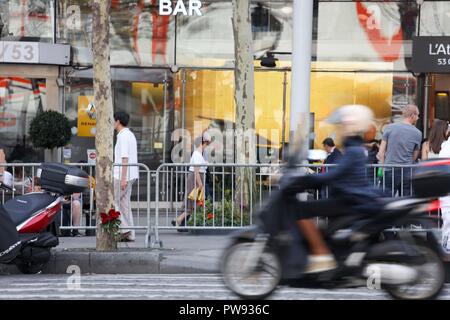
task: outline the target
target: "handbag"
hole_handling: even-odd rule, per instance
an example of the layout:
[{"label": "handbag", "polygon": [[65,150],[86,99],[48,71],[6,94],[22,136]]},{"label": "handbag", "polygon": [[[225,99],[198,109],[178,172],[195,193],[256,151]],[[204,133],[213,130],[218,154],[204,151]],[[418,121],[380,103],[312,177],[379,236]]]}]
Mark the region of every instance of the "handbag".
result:
[{"label": "handbag", "polygon": [[190,200],[197,201],[203,201],[204,199],[204,193],[203,188],[194,188],[188,196],[189,201]]}]

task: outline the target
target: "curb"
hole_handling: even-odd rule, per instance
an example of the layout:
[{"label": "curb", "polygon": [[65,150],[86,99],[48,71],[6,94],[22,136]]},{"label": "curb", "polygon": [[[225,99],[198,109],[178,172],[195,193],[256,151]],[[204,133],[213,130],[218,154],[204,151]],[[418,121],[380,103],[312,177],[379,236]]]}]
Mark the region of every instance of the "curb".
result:
[{"label": "curb", "polygon": [[[91,250],[69,250],[53,250],[49,264],[43,272],[45,274],[66,274],[74,272],[68,267],[75,266],[80,269],[81,274],[164,274],[187,273],[217,273],[219,270],[212,261],[202,261],[197,257],[178,254],[173,254],[160,251],[134,251],[98,252]],[[21,274],[15,265],[4,265],[0,264],[0,274]]]}]

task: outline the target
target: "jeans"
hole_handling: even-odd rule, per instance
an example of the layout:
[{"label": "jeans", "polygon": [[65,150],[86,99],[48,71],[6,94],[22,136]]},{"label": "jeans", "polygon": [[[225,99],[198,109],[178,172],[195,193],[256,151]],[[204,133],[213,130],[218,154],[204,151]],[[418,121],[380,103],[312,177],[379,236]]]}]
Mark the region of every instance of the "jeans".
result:
[{"label": "jeans", "polygon": [[387,196],[394,197],[398,191],[398,196],[407,197],[412,195],[412,187],[411,183],[412,173],[412,168],[390,168],[384,170],[384,180],[381,181],[381,188],[383,189]]}]

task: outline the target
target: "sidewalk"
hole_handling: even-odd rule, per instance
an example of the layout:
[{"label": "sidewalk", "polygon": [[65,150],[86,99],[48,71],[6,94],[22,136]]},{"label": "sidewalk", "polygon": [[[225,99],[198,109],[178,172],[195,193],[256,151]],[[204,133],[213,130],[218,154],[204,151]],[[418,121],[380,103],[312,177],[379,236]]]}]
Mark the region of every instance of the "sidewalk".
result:
[{"label": "sidewalk", "polygon": [[[218,273],[220,260],[229,240],[229,235],[219,235],[184,233],[180,233],[175,230],[160,231],[160,239],[163,243],[163,248],[144,248],[145,238],[144,233],[137,233],[136,242],[126,243],[119,243],[119,248],[117,252],[95,252],[95,237],[60,237],[60,245],[52,251],[52,258],[44,273],[53,274],[65,274],[69,266],[74,265],[78,266],[83,274],[93,273],[98,274],[144,274],[153,273],[157,274],[184,273]],[[19,272],[15,266],[0,265],[0,273],[13,274]]]},{"label": "sidewalk", "polygon": [[[69,266],[78,266],[83,274],[151,274],[218,273],[220,269],[220,260],[229,241],[229,235],[213,235],[209,233],[203,234],[199,231],[195,233],[180,233],[175,230],[160,231],[160,239],[163,243],[163,248],[144,248],[145,240],[145,235],[142,231],[137,234],[136,242],[124,243],[119,243],[119,248],[117,252],[95,252],[95,237],[61,237],[59,246],[52,250],[52,258],[44,273],[51,274],[66,274]],[[15,266],[0,265],[0,274],[15,274],[20,273]],[[447,261],[446,266],[450,282],[450,265]]]}]

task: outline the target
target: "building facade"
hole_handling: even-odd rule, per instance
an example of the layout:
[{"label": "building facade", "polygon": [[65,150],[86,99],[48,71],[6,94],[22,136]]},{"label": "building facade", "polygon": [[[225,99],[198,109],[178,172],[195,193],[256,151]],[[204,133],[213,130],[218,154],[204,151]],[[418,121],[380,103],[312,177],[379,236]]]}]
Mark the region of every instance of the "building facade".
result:
[{"label": "building facade", "polygon": [[[112,0],[110,41],[114,109],[126,110],[131,116],[130,127],[137,135],[139,161],[154,169],[163,162],[172,162],[171,152],[176,141],[172,141],[174,130],[185,129],[193,133],[196,127],[214,127],[224,130],[233,126],[235,114],[234,97],[234,45],[232,25],[232,2],[227,0],[202,1],[202,16],[159,16],[158,0]],[[415,36],[450,36],[450,1],[348,1],[329,1],[315,1],[311,85],[311,119],[315,148],[319,148],[324,138],[336,136],[335,128],[325,125],[323,121],[336,107],[351,103],[366,104],[374,110],[377,120],[367,139],[379,138],[385,125],[396,120],[402,105],[416,103],[422,111],[420,129],[426,131],[434,117],[450,117],[449,105],[450,77],[443,73],[413,72],[411,65],[413,54],[413,40]],[[88,113],[93,98],[92,73],[92,13],[90,0],[0,0],[0,42],[8,45],[10,59],[0,60],[0,136],[10,160],[44,161],[44,152],[32,148],[28,133],[29,123],[39,110],[53,109],[64,112],[72,123],[72,141],[61,153],[61,160],[75,162],[88,161],[88,150],[94,149],[95,123],[89,120]],[[257,143],[262,151],[257,159],[262,162],[277,162],[282,156],[283,146],[288,143],[291,80],[292,22],[292,0],[252,1],[252,23],[255,63],[255,115]],[[44,48],[53,45],[70,48],[70,58],[68,62],[60,57],[48,58],[55,49],[39,49],[41,60],[25,60],[30,54],[22,44],[37,43]],[[277,59],[275,68],[260,66],[271,53]],[[23,59],[12,60],[20,51]],[[7,52],[1,45],[3,55]]]}]

